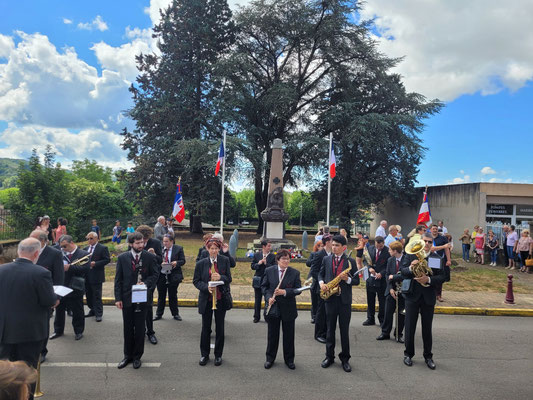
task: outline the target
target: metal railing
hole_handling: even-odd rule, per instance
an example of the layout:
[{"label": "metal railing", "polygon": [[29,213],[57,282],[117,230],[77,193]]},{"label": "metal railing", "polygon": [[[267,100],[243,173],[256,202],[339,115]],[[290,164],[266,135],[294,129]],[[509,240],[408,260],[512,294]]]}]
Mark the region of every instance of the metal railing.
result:
[{"label": "metal railing", "polygon": [[[495,236],[498,240],[499,246],[501,249],[503,242],[503,228],[504,224],[498,223],[494,223],[496,224],[486,224],[486,227],[485,234],[488,235],[488,233],[491,229],[493,231]],[[519,239],[521,236],[521,232],[525,229],[526,229],[530,230],[530,226],[518,225],[517,225],[515,229],[516,234],[517,233]]]},{"label": "metal railing", "polygon": [[4,209],[0,209],[0,241],[9,240],[19,240],[27,237],[32,230],[34,222],[31,218],[24,215],[21,215],[12,211]]}]

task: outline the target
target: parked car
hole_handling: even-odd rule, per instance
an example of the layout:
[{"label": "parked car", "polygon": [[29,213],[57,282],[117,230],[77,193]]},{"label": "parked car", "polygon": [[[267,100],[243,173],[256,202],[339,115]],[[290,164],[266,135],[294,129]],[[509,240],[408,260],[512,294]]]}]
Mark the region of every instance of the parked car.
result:
[{"label": "parked car", "polygon": [[249,225],[250,223],[246,220],[244,220],[240,223],[243,225]]},{"label": "parked car", "polygon": [[229,225],[233,225],[234,224],[233,220],[230,220],[226,223]]}]

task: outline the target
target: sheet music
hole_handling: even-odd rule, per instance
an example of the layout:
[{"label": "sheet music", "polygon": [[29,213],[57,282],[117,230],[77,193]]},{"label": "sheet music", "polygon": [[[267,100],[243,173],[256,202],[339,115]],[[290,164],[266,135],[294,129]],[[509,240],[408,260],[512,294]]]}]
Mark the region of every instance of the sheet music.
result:
[{"label": "sheet music", "polygon": [[224,285],[224,282],[222,281],[209,281],[208,283],[208,287],[214,287],[222,285]]},{"label": "sheet music", "polygon": [[161,273],[165,274],[169,274],[171,272],[172,268],[172,264],[170,263],[163,263],[162,265],[161,263],[162,270],[161,268]]},{"label": "sheet music", "polygon": [[441,264],[442,260],[441,258],[433,257],[428,257],[428,264],[429,268],[436,269],[441,269]]},{"label": "sheet music", "polygon": [[366,268],[362,271],[363,273],[363,280],[365,281],[369,279],[369,273],[368,268]]},{"label": "sheet music", "polygon": [[53,286],[54,290],[54,293],[59,296],[64,297],[73,291],[73,290],[67,287],[60,285],[55,285]]},{"label": "sheet music", "polygon": [[140,285],[133,285],[132,288],[132,303],[143,303],[147,302],[147,289],[146,285],[142,284],[138,284]]}]

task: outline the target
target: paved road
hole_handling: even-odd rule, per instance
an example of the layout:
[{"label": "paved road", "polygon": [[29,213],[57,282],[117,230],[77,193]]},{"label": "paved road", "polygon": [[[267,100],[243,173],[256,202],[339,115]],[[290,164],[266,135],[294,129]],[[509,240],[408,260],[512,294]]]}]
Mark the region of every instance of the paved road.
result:
[{"label": "paved road", "polygon": [[80,399],[132,399],[136,398],[160,400],[173,399],[272,399],[277,397],[297,399],[353,399],[363,397],[367,399],[512,399],[533,399],[533,342],[531,338],[533,319],[514,317],[436,316],[434,323],[434,358],[438,369],[432,372],[423,363],[420,333],[416,339],[415,365],[410,368],[403,366],[403,346],[393,341],[377,342],[378,328],[361,326],[365,313],[353,313],[351,327],[352,374],[344,373],[338,361],[326,371],[319,366],[326,347],[313,340],[313,326],[309,322],[309,312],[301,312],[296,325],[296,371],[285,368],[281,351],[273,368],[267,371],[263,367],[266,344],[266,323],[252,324],[252,310],[230,310],[226,322],[226,341],[223,366],[215,367],[212,362],[205,367],[198,366],[199,352],[200,316],[194,308],[181,308],[182,322],[170,320],[167,313],[164,319],[154,323],[160,343],[154,346],[146,342],[143,368],[135,370],[130,366],[120,371],[115,366],[122,357],[122,331],[121,314],[114,308],[105,306],[103,323],[87,320],[85,336],[81,341],[75,343],[71,326],[67,326],[65,336],[49,343],[49,360],[43,365],[41,386],[47,399],[61,400]]}]

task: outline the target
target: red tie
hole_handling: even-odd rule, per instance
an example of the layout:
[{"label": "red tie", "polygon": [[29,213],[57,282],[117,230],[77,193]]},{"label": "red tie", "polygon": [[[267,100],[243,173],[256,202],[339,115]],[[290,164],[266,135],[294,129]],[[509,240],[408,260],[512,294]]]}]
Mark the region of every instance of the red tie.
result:
[{"label": "red tie", "polygon": [[281,279],[282,280],[284,275],[285,269],[281,270],[280,269],[281,272],[280,281],[281,283]]},{"label": "red tie", "polygon": [[380,254],[380,250],[379,249],[376,253],[376,257],[375,261],[377,262],[378,259]]},{"label": "red tie", "polygon": [[166,247],[165,252],[165,263],[168,263],[169,262],[168,255],[168,250]]},{"label": "red tie", "polygon": [[139,255],[137,255],[136,254],[134,263],[132,263],[132,268],[134,272],[136,268],[137,263],[138,265],[139,259]]},{"label": "red tie", "polygon": [[396,263],[396,273],[398,273],[399,269],[399,261],[397,258]]}]

